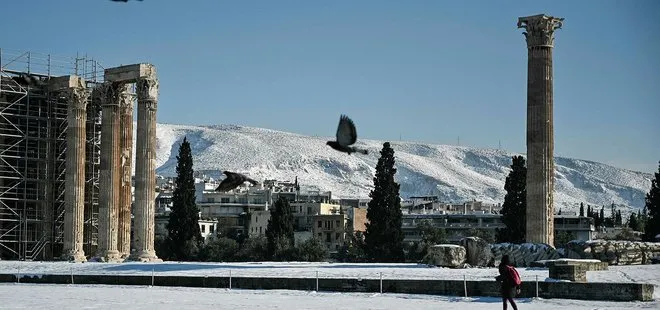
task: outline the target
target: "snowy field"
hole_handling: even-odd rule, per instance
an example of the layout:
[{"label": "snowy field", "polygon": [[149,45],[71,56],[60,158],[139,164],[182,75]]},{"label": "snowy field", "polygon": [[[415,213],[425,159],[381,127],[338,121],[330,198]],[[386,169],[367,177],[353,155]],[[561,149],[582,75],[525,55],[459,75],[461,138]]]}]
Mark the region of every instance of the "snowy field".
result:
[{"label": "snowy field", "polygon": [[[0,308],[5,309],[154,309],[162,310],[177,309],[227,309],[238,310],[259,308],[264,309],[348,309],[352,310],[371,309],[408,309],[415,310],[434,309],[438,310],[449,309],[501,309],[501,301],[497,298],[488,297],[480,298],[467,298],[425,295],[357,293],[336,293],[277,290],[268,291],[258,290],[237,290],[175,287],[60,285],[15,284],[0,284]],[[570,309],[574,310],[589,309],[658,309],[660,305],[657,301],[651,302],[607,302],[558,299],[517,299],[519,309]]]},{"label": "snowy field", "polygon": [[[279,290],[270,291],[128,286],[50,285],[0,283],[0,303],[3,309],[75,308],[80,308],[79,303],[101,309],[119,307],[123,309],[178,309],[183,308],[251,309],[256,306],[272,309],[403,309],[451,309],[469,307],[473,309],[497,309],[501,307],[499,299],[490,297],[466,298],[424,295],[314,292]],[[378,279],[382,273],[383,278],[463,280],[492,280],[497,274],[496,268],[477,268],[463,269],[433,268],[417,264],[378,264],[279,262],[232,263],[185,263],[181,262],[108,264],[104,263],[88,263],[0,261],[0,273],[11,274],[103,274],[126,275],[168,275],[203,276],[228,276],[231,270],[232,277],[315,277],[317,272],[320,278],[347,278]],[[660,265],[638,265],[634,266],[610,266],[608,271],[587,272],[588,282],[641,282],[655,285],[653,302],[607,302],[554,299],[520,299],[521,309],[626,309],[631,308],[660,309]],[[518,268],[524,281],[548,281],[548,270],[543,268]]]}]

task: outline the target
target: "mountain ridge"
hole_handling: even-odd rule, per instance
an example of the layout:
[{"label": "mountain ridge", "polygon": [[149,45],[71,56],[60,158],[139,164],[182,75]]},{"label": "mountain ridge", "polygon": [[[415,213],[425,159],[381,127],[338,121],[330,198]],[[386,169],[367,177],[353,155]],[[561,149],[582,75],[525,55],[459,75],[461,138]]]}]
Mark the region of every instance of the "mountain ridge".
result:
[{"label": "mountain ridge", "polygon": [[[258,180],[268,179],[293,180],[296,176],[303,186],[315,185],[321,190],[331,190],[334,197],[367,197],[372,186],[375,168],[384,140],[361,139],[355,144],[369,150],[369,155],[354,154],[349,155],[332,150],[325,143],[330,137],[315,137],[269,129],[228,124],[210,125],[182,125],[157,123],[157,140],[156,173],[165,176],[174,176],[179,145],[185,135],[191,144],[195,170],[228,170],[246,173]],[[435,195],[444,201],[464,201],[476,199],[491,203],[502,203],[504,196],[504,182],[510,168],[512,156],[521,154],[495,149],[401,141],[389,141],[394,149],[397,172],[395,179],[401,186],[401,198],[416,195]],[[594,161],[555,156],[555,207],[575,211],[580,202],[600,206],[614,203],[636,209],[643,207],[645,194],[650,189],[652,174],[615,167]]]}]

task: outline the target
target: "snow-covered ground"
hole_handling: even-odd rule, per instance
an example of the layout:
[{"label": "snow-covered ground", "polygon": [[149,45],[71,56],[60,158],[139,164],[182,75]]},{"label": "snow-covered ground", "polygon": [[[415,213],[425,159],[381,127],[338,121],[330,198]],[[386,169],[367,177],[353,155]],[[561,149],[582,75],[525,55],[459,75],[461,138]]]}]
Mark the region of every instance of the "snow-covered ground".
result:
[{"label": "snow-covered ground", "polygon": [[[458,269],[430,267],[419,264],[362,264],[354,263],[266,262],[220,263],[167,262],[159,263],[88,263],[78,264],[63,262],[42,262],[0,261],[0,273],[9,274],[28,274],[32,275],[51,274],[81,274],[150,275],[152,272],[157,275],[208,276],[228,276],[231,269],[231,277],[300,277],[314,278],[318,274],[319,278],[346,278],[377,279],[382,275],[383,279],[428,279],[461,280],[492,280],[498,273],[496,268],[476,268]],[[660,265],[632,265],[628,266],[610,266],[608,271],[587,271],[587,281],[592,282],[628,282],[649,283],[655,285],[654,296],[660,300]],[[518,268],[523,281],[550,281],[547,268]]]},{"label": "snow-covered ground", "polygon": [[[272,309],[335,309],[339,310],[384,309],[413,309],[417,310],[432,309],[438,310],[449,309],[501,309],[501,300],[492,297],[470,298],[424,295],[400,294],[311,292],[282,290],[237,290],[175,287],[60,285],[12,284],[0,284],[0,309],[123,309],[156,309],[160,310],[179,309],[228,309],[235,310]],[[518,309],[569,309],[573,310],[600,309],[658,309],[660,305],[657,301],[651,302],[609,302],[560,299],[517,299]]]},{"label": "snow-covered ground", "polygon": [[[373,185],[373,176],[383,141],[359,139],[358,146],[371,150],[368,156],[349,156],[343,153],[331,151],[324,142],[331,137],[314,137],[260,128],[228,125],[208,126],[196,126],[157,124],[157,174],[174,176],[179,145],[185,136],[191,144],[195,170],[228,170],[246,173],[257,180],[272,179],[293,181],[296,176],[303,186],[313,185],[322,190],[331,190],[334,197],[367,197]],[[397,170],[396,179],[401,185],[401,197],[415,195],[436,195],[443,201],[466,201],[475,199],[493,203],[502,203],[504,196],[504,182],[511,164],[511,156],[520,155],[508,151],[399,141],[390,141],[395,153]],[[651,184],[651,174],[632,171],[586,160],[555,157],[555,205],[565,212],[571,210],[576,211],[579,203],[602,206],[614,203],[639,208],[644,205],[644,196]],[[626,215],[629,210],[621,210]],[[328,128],[336,126],[334,122]]]},{"label": "snow-covered ground", "polygon": [[[497,298],[487,297],[464,298],[441,296],[397,294],[349,293],[315,292],[276,290],[270,291],[128,286],[48,285],[6,283],[0,285],[0,304],[2,309],[36,309],[47,308],[76,309],[84,308],[105,309],[120,307],[124,309],[179,309],[183,308],[248,309],[263,307],[270,309],[451,309],[470,307],[472,309],[497,309],[502,306]],[[149,275],[153,272],[158,275],[215,276],[228,276],[231,269],[232,277],[315,277],[317,271],[320,278],[334,277],[349,278],[379,278],[382,273],[384,279],[393,278],[420,279],[445,279],[492,280],[497,273],[495,268],[477,268],[463,269],[433,268],[416,264],[376,264],[280,262],[230,263],[186,263],[182,262],[109,264],[103,263],[88,263],[0,261],[0,273],[37,275],[44,274],[98,274]],[[588,282],[641,282],[655,285],[654,302],[610,302],[555,299],[519,299],[520,309],[624,309],[635,308],[660,309],[660,265],[638,265],[634,266],[610,266],[608,271],[587,272]],[[524,281],[547,281],[548,270],[541,268],[518,268]]]},{"label": "snow-covered ground", "polygon": [[[402,263],[398,264],[388,263],[361,264],[357,263],[301,262],[246,262],[224,263],[180,262],[145,263],[130,262],[122,263],[91,263],[0,261],[0,273],[9,274],[82,274],[149,275],[153,272],[157,275],[208,276],[228,276],[230,269],[233,277],[303,277],[315,278],[317,271],[320,278],[347,278],[378,279],[382,273],[384,279],[429,279],[462,280],[465,276],[466,280],[492,280],[498,273],[496,268],[473,268],[459,269],[430,267],[420,264]],[[660,286],[660,265],[630,265],[628,266],[610,266],[608,271],[592,271],[587,273],[588,282],[643,282]],[[548,268],[518,268],[523,281],[548,281]]]}]

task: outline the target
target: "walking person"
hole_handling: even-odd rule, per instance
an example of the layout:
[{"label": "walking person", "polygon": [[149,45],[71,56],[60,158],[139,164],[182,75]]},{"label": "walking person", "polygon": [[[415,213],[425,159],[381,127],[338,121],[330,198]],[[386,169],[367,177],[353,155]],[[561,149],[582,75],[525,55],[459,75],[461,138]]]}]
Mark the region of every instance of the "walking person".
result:
[{"label": "walking person", "polygon": [[497,281],[501,283],[501,293],[503,304],[503,309],[507,310],[507,301],[510,303],[514,310],[518,309],[514,299],[515,296],[520,293],[521,280],[517,271],[514,267],[510,265],[510,260],[508,255],[504,255],[501,260],[501,262],[498,267],[499,274],[496,278]]}]

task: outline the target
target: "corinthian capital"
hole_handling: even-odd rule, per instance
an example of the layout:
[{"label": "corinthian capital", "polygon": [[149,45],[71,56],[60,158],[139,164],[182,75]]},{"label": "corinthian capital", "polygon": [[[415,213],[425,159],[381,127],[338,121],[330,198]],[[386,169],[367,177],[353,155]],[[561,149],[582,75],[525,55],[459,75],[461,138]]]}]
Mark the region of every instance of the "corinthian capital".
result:
[{"label": "corinthian capital", "polygon": [[138,101],[154,101],[154,102],[158,100],[159,88],[159,84],[158,79],[154,78],[142,78],[137,80],[137,87]]},{"label": "corinthian capital", "polygon": [[74,87],[69,89],[69,104],[71,104],[74,108],[78,109],[82,109],[84,111],[88,102],[89,95],[90,95],[88,91],[84,88],[80,87]]},{"label": "corinthian capital", "polygon": [[517,24],[517,28],[526,28],[522,35],[525,35],[528,48],[535,47],[553,47],[554,41],[554,31],[562,27],[564,18],[558,18],[542,14],[538,15],[525,17],[520,17]]},{"label": "corinthian capital", "polygon": [[121,113],[128,114],[132,114],[133,108],[134,94],[131,94],[130,89],[130,84],[122,84],[117,88],[119,104]]},{"label": "corinthian capital", "polygon": [[116,106],[119,104],[118,99],[118,91],[117,87],[120,85],[110,82],[105,82],[97,87],[95,91],[101,103],[101,106]]}]

